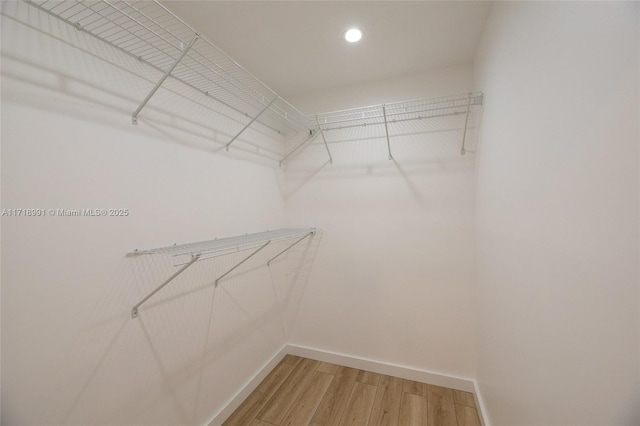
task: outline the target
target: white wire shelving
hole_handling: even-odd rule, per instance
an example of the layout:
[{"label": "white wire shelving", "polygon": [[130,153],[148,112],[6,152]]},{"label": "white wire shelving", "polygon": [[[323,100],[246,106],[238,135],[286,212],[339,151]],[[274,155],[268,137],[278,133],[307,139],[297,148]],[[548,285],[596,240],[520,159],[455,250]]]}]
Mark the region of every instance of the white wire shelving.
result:
[{"label": "white wire shelving", "polygon": [[252,250],[251,253],[215,279],[215,287],[219,285],[220,281],[255,255],[272,243],[290,240],[294,241],[268,260],[267,265],[296,245],[317,232],[315,228],[286,228],[275,230],[197,242],[143,250],[135,250],[126,256],[152,255],[161,254],[178,257],[182,256],[186,257],[183,263],[178,263],[179,269],[161,284],[148,294],[132,308],[131,313],[132,318],[137,318],[139,307],[147,301],[191,266],[200,260],[210,259],[219,255],[235,252]]},{"label": "white wire shelving", "polygon": [[483,104],[483,94],[479,92],[435,98],[405,101],[324,113],[310,116],[304,115],[210,41],[156,0],[23,0],[28,3],[152,67],[163,75],[132,115],[132,123],[137,125],[139,115],[156,92],[169,77],[235,111],[245,117],[244,127],[225,143],[227,149],[255,121],[282,134],[293,132],[305,135],[305,139],[297,145],[280,160],[280,165],[301,152],[320,135],[329,156],[329,162],[333,161],[325,133],[334,130],[375,125],[383,126],[390,160],[392,157],[390,124],[413,120],[465,114],[461,153],[464,155],[470,107]]},{"label": "white wire shelving", "polygon": [[483,104],[483,92],[471,92],[462,94],[368,106],[323,113],[318,114],[312,117],[312,134],[297,145],[281,160],[281,164],[291,156],[298,154],[320,135],[328,154],[330,164],[333,160],[328,146],[325,132],[359,127],[374,126],[382,127],[387,144],[389,159],[393,159],[391,145],[391,139],[393,135],[389,130],[389,125],[409,121],[449,116],[464,115],[465,119],[461,144],[461,154],[464,155],[469,115],[472,107]]},{"label": "white wire shelving", "polygon": [[247,117],[249,123],[241,132],[228,142],[227,147],[251,124],[256,121],[283,134],[290,130],[308,132],[307,118],[214,44],[157,1],[98,0],[94,1],[70,0],[63,1],[43,0],[24,0],[28,3],[97,38],[163,73],[162,77],[151,92],[132,115],[132,124],[137,124],[138,116],[148,101],[169,76]]}]

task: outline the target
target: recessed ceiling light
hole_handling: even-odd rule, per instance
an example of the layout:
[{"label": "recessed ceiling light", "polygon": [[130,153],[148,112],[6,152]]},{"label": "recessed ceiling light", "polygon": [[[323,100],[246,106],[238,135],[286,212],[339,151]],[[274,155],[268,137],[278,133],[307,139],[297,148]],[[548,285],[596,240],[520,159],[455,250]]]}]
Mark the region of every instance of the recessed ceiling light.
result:
[{"label": "recessed ceiling light", "polygon": [[345,32],[344,36],[346,41],[353,43],[358,42],[362,37],[362,31],[356,28],[352,28]]}]

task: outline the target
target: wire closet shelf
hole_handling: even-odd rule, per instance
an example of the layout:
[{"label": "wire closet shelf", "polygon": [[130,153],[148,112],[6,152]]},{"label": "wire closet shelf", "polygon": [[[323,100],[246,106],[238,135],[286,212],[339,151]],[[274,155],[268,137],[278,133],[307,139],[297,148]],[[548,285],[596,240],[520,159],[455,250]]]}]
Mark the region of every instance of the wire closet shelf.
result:
[{"label": "wire closet shelf", "polygon": [[456,95],[425,99],[421,99],[353,108],[338,111],[316,114],[317,124],[324,131],[372,125],[379,125],[446,116],[466,114],[468,107],[482,104],[482,92],[475,92]]},{"label": "wire closet shelf", "polygon": [[181,267],[134,306],[131,311],[132,318],[138,317],[138,308],[199,260],[215,257],[217,252],[226,254],[246,250],[252,250],[251,253],[222,274],[215,281],[216,288],[220,281],[255,255],[272,243],[289,240],[294,241],[268,260],[267,265],[310,236],[316,235],[316,228],[286,228],[276,230],[210,240],[206,241],[183,244],[145,250],[135,250],[126,255],[130,256],[162,254],[174,256],[188,256],[188,260],[176,265]]},{"label": "wire closet shelf", "polygon": [[24,0],[30,4],[132,56],[161,72],[164,76],[132,116],[132,121],[136,125],[138,114],[166,78],[170,76],[191,88],[250,118],[250,125],[254,120],[283,134],[290,130],[308,132],[307,118],[294,107],[278,96],[274,91],[245,69],[222,50],[157,1],[123,1],[97,0],[93,1],[71,0],[62,1],[46,0]]},{"label": "wire closet shelf", "polygon": [[282,134],[293,132],[306,135],[305,139],[297,145],[280,160],[280,166],[289,158],[303,150],[321,134],[331,163],[332,159],[324,132],[361,126],[380,125],[384,130],[389,152],[389,159],[393,159],[390,140],[393,135],[393,124],[406,121],[465,114],[461,153],[465,154],[465,143],[470,107],[483,104],[483,96],[481,92],[368,106],[307,116],[299,111],[220,49],[156,0],[24,0],[24,1],[82,31],[87,33],[159,71],[162,76],[132,115],[132,124],[138,124],[138,116],[156,92],[169,77],[237,112],[247,121],[242,129],[225,144],[227,149],[254,121]]}]

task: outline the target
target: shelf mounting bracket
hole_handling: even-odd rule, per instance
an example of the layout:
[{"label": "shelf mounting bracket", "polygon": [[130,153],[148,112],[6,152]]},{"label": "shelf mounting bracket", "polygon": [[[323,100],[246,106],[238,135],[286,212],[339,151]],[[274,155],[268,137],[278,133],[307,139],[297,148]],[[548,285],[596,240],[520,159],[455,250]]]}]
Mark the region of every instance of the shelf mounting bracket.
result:
[{"label": "shelf mounting bracket", "polygon": [[248,256],[234,266],[218,278],[215,281],[215,287],[218,287],[218,284],[220,280],[221,280],[230,273],[237,268],[247,261],[256,254],[270,244],[271,240],[268,240],[268,241],[253,252]]},{"label": "shelf mounting bracket", "polygon": [[468,98],[466,110],[464,129],[463,134],[461,150],[461,155],[465,155],[466,151],[465,150],[465,143],[467,131],[470,109],[472,98],[472,93],[469,93]]},{"label": "shelf mounting bracket", "polygon": [[197,32],[191,41],[183,50],[179,57],[175,61],[172,66],[168,69],[160,80],[159,80],[151,91],[134,112],[132,115],[132,124],[137,125],[138,123],[138,116],[141,111],[167,78],[186,55],[190,49],[195,43],[199,36]]},{"label": "shelf mounting bracket", "polygon": [[269,266],[271,262],[283,254],[296,245],[302,241],[310,235],[312,235],[316,232],[314,232],[313,231],[308,233],[301,238],[299,239],[276,255],[267,261],[267,266]]},{"label": "shelf mounting bracket", "polygon": [[386,109],[385,105],[382,105],[384,120],[385,127],[385,131],[388,148],[389,160],[393,160],[392,153],[391,155],[390,142],[388,128],[387,120]]},{"label": "shelf mounting bracket", "polygon": [[320,124],[317,115],[315,118],[318,126],[319,131],[321,135],[326,149],[329,156],[329,160],[330,164],[333,164],[333,160],[330,152],[328,146],[323,130]]},{"label": "shelf mounting bracket", "polygon": [[237,134],[225,145],[225,149],[229,152],[229,146],[248,128],[268,109],[269,109],[274,102],[279,99],[279,96],[277,96],[272,100],[270,101],[268,105],[267,105]]},{"label": "shelf mounting bracket", "polygon": [[191,260],[155,289],[144,298],[132,308],[131,313],[132,318],[136,318],[138,315],[138,308],[149,299],[183,272],[193,264],[200,258],[200,254],[192,256]]},{"label": "shelf mounting bracket", "polygon": [[284,157],[280,160],[279,165],[281,168],[283,164],[291,155],[292,155],[302,147],[307,144],[309,144],[317,137],[318,133],[319,132],[312,132],[309,136],[295,147]]}]

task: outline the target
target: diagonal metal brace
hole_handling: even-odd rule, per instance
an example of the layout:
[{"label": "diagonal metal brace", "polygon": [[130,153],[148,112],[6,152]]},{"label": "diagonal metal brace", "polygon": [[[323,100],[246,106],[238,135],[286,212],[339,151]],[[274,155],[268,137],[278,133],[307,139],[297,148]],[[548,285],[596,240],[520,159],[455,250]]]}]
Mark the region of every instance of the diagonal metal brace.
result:
[{"label": "diagonal metal brace", "polygon": [[465,121],[463,134],[461,150],[461,155],[465,155],[466,151],[465,150],[465,143],[467,131],[469,117],[470,109],[472,98],[472,93],[469,93],[468,101],[467,104]]},{"label": "diagonal metal brace", "polygon": [[321,135],[324,142],[325,147],[329,156],[330,165],[331,164],[333,163],[333,160],[327,144],[327,143],[322,127],[321,128],[317,115],[315,118]]},{"label": "diagonal metal brace", "polygon": [[240,266],[256,254],[264,248],[269,244],[270,244],[271,240],[270,240],[253,252],[248,256],[215,280],[215,287],[217,287],[220,280],[221,280],[230,273],[234,270]]},{"label": "diagonal metal brace", "polygon": [[388,148],[389,157],[389,161],[393,159],[391,152],[390,146],[390,142],[388,128],[387,120],[386,109],[385,105],[382,105],[384,120],[385,130]]},{"label": "diagonal metal brace", "polygon": [[132,115],[132,124],[137,125],[138,123],[138,116],[141,111],[155,93],[167,78],[171,74],[175,68],[181,61],[199,37],[199,34],[196,33],[190,43],[184,49],[181,54],[176,60],[170,68],[165,73],[161,79],[157,82],[155,86]]},{"label": "diagonal metal brace", "polygon": [[279,96],[276,96],[273,100],[269,102],[269,104],[260,111],[247,125],[227,143],[225,147],[227,151],[229,150],[229,146],[248,128],[268,109],[269,109],[272,104],[277,100],[279,99]]},{"label": "diagonal metal brace", "polygon": [[310,235],[312,235],[316,232],[314,232],[313,231],[308,233],[301,238],[296,241],[292,244],[290,245],[279,253],[278,254],[267,261],[267,266],[269,266],[271,262],[283,254],[296,245],[302,241]]},{"label": "diagonal metal brace", "polygon": [[131,314],[132,318],[136,318],[138,315],[138,308],[149,299],[164,287],[177,277],[200,258],[200,254],[193,256],[191,260],[154,290],[150,293],[137,304],[132,308]]},{"label": "diagonal metal brace", "polygon": [[308,137],[291,150],[287,155],[280,160],[279,165],[281,168],[285,161],[295,153],[301,148],[306,145],[310,144],[318,135],[318,132],[314,132]]}]

